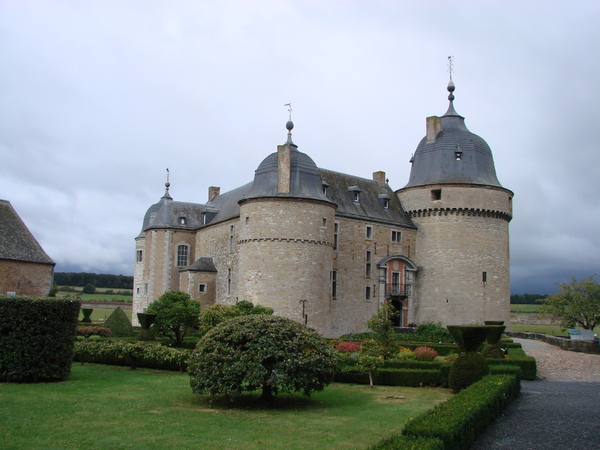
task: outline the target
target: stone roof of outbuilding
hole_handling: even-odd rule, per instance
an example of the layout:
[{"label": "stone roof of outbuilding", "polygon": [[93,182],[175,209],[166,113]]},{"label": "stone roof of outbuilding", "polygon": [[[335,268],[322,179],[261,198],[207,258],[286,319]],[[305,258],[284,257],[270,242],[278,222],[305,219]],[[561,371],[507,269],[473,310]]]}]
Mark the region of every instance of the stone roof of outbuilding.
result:
[{"label": "stone roof of outbuilding", "polygon": [[55,265],[55,263],[45,252],[15,210],[9,201],[5,200],[0,200],[0,259],[14,260],[18,261],[39,263]]},{"label": "stone roof of outbuilding", "polygon": [[208,272],[217,272],[214,262],[212,257],[200,257],[190,266],[180,270],[181,271],[187,271]]},{"label": "stone roof of outbuilding", "polygon": [[[441,131],[429,143],[426,136],[421,140],[411,160],[412,166],[408,183],[404,188],[427,185],[442,184],[475,184],[502,187],[496,175],[491,149],[484,139],[468,130],[465,124],[465,119],[456,112],[453,105],[454,95],[453,96],[454,86],[452,82],[447,86],[450,93],[448,110],[441,118]],[[457,152],[461,154],[457,159]]]}]

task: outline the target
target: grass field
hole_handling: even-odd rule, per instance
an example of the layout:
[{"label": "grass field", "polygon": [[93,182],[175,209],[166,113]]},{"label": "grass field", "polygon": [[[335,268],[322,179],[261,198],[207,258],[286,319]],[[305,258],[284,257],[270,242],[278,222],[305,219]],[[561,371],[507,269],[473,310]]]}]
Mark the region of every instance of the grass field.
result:
[{"label": "grass field", "polygon": [[510,308],[511,313],[521,313],[525,312],[534,313],[538,312],[541,305],[539,304],[512,304],[511,303]]},{"label": "grass field", "polygon": [[258,407],[247,400],[233,408],[230,403],[212,403],[190,391],[188,374],[151,370],[131,370],[113,366],[74,364],[70,381],[54,383],[26,384],[3,383],[0,393],[0,448],[21,449],[57,447],[66,449],[79,448],[137,448],[276,449],[362,449],[401,429],[406,421],[449,397],[450,391],[438,388],[369,387],[361,385],[334,384],[309,399],[300,395],[281,396],[269,407]]}]

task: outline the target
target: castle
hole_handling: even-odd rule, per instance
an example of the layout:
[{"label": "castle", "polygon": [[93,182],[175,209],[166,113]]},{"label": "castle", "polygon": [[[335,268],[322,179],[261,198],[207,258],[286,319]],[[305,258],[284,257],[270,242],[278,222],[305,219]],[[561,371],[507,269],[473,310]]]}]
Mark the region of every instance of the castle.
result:
[{"label": "castle", "polygon": [[427,117],[425,134],[410,161],[412,165],[408,184],[395,192],[388,184],[384,172],[374,172],[372,180],[316,167],[315,162],[292,142],[292,120],[287,122],[287,141],[260,163],[251,182],[223,194],[218,187],[208,187],[208,200],[205,204],[174,201],[170,195],[168,178],[164,196],[145,213],[141,233],[137,236],[134,275],[133,318],[167,290],[182,290],[201,302],[202,306],[248,301],[275,309],[275,313],[305,323],[328,338],[366,330],[366,322],[383,302],[391,302],[401,313],[396,321],[399,326],[429,322],[448,324],[482,323],[485,319],[509,321],[510,276],[509,267],[509,223],[512,217],[512,192],[499,184],[490,148],[484,140],[467,129],[463,118],[454,110],[454,85],[451,78],[448,88],[449,109],[442,117]]}]

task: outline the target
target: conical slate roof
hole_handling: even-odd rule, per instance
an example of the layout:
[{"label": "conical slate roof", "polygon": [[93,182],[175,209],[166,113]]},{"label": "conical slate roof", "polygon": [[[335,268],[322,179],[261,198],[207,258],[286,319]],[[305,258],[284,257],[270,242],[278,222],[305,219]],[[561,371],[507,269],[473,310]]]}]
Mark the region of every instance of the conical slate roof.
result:
[{"label": "conical slate roof", "polygon": [[502,187],[497,178],[491,150],[485,140],[468,130],[464,122],[464,118],[454,111],[453,96],[454,86],[451,79],[448,87],[450,104],[447,112],[440,119],[441,129],[434,139],[424,137],[420,142],[411,161],[412,165],[409,181],[405,188],[427,185],[440,184],[475,184]]}]

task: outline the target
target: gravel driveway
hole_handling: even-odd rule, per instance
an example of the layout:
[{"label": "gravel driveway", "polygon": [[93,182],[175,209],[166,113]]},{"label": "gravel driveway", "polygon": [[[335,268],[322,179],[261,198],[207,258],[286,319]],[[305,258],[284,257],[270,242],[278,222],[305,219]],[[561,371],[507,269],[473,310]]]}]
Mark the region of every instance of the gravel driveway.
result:
[{"label": "gravel driveway", "polygon": [[600,450],[600,356],[562,350],[558,347],[539,341],[520,339],[514,339],[515,342],[520,342],[527,354],[536,358],[540,381],[522,381],[522,393],[507,409],[499,420],[488,427],[472,446],[472,450]]}]

